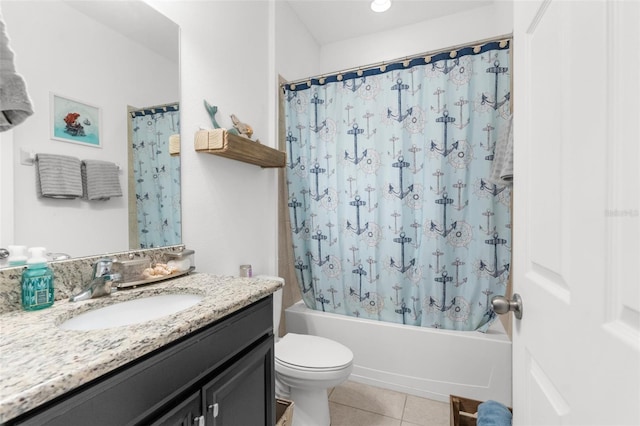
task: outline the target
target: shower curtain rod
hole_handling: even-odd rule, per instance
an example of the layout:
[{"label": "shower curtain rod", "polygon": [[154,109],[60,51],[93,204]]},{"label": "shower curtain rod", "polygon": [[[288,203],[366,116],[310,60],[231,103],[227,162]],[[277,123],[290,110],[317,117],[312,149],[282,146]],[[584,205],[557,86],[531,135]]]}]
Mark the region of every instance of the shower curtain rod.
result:
[{"label": "shower curtain rod", "polygon": [[378,68],[395,63],[410,61],[417,58],[434,56],[448,51],[455,52],[464,48],[472,47],[479,50],[483,45],[494,42],[506,43],[512,41],[512,34],[507,34],[498,36],[472,42],[456,45],[449,47],[403,57],[387,61],[383,61],[345,69],[337,72],[330,72],[296,80],[288,81],[280,84],[280,87],[284,89],[287,86],[296,86],[302,83],[306,83],[310,84],[312,80],[318,80],[322,81],[330,76],[340,76],[349,73],[357,72],[359,76],[366,70]]},{"label": "shower curtain rod", "polygon": [[132,107],[128,111],[132,117],[139,116],[143,116],[149,114],[153,114],[161,112],[179,111],[179,102],[173,102],[171,103],[146,107]]}]

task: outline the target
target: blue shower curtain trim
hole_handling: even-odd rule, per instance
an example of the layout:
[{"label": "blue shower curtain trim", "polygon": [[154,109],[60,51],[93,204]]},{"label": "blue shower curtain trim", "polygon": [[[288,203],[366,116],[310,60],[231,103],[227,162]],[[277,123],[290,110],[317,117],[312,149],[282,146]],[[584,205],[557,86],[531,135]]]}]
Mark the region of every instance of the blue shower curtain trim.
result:
[{"label": "blue shower curtain trim", "polygon": [[167,105],[162,107],[144,108],[130,112],[131,118],[136,117],[156,114],[157,113],[170,112],[174,112],[179,111],[179,104],[174,104],[172,105]]},{"label": "blue shower curtain trim", "polygon": [[[477,46],[470,46],[455,50],[451,50],[457,53],[454,58],[450,57],[450,50],[445,51],[431,56],[430,61],[425,63],[425,55],[416,57],[410,60],[407,66],[404,65],[404,61],[393,62],[388,64],[384,64],[384,71],[380,69],[382,65],[371,68],[334,74],[311,79],[297,84],[287,84],[286,88],[292,92],[309,89],[308,81],[313,85],[324,85],[331,83],[383,74],[392,71],[400,69],[408,69],[417,66],[425,65],[439,61],[448,59],[458,59],[465,56],[482,54],[491,50],[509,50],[511,43],[510,39],[503,42],[499,41],[489,43],[482,45],[478,52],[474,50]],[[505,43],[503,48],[500,43]],[[337,78],[341,75],[341,79]],[[323,79],[322,84],[320,79]]]}]

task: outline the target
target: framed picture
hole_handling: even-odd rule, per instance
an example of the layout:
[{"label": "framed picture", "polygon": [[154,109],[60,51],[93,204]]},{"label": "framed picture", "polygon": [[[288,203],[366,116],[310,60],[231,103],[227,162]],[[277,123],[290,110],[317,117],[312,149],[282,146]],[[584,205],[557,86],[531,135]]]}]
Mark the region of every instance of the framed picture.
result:
[{"label": "framed picture", "polygon": [[101,148],[101,109],[97,107],[84,102],[72,99],[53,93],[50,94],[51,130],[51,138],[56,140],[80,144],[88,146]]}]

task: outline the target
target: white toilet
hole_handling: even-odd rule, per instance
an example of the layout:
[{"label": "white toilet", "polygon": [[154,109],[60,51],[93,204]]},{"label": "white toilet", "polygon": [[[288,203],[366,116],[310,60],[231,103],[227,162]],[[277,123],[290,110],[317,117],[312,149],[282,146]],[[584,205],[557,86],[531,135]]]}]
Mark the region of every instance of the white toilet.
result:
[{"label": "white toilet", "polygon": [[[346,380],[352,371],[353,355],[352,350],[337,342],[317,336],[289,333],[278,339],[278,332],[282,303],[282,288],[273,294],[273,317],[274,333],[276,337],[275,352],[275,366],[276,396],[294,401],[293,426],[330,426],[330,419],[327,389],[338,385]],[[261,277],[280,281],[284,284],[284,279],[277,277]]]}]

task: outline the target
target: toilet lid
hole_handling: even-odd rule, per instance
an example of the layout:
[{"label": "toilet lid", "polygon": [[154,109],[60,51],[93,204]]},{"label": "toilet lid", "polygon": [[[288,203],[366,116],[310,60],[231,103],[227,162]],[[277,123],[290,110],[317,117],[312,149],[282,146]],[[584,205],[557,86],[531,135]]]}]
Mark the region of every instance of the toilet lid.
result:
[{"label": "toilet lid", "polygon": [[350,364],[353,360],[353,354],[350,349],[339,343],[328,339],[316,336],[288,333],[277,342],[275,349],[275,358],[279,361],[287,364],[304,368],[327,369],[333,369]]}]

